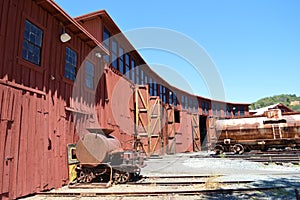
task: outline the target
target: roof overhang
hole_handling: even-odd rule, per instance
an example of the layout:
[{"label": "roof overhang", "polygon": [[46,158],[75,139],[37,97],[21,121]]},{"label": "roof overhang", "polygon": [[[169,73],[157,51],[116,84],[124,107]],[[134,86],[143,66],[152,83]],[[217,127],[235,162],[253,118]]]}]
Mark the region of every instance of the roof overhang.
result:
[{"label": "roof overhang", "polygon": [[47,11],[53,16],[60,22],[62,23],[64,27],[68,28],[73,34],[77,36],[86,43],[92,48],[99,47],[100,50],[102,54],[106,54],[108,55],[109,53],[100,42],[96,39],[86,30],[75,20],[71,17],[61,8],[53,1],[51,0],[35,0],[36,4],[37,4],[41,7]]}]

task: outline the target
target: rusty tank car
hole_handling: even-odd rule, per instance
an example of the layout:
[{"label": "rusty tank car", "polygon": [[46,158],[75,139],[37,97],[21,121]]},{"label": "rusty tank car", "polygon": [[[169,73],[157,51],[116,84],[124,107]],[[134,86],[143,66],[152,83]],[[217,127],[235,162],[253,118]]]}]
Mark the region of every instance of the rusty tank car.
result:
[{"label": "rusty tank car", "polygon": [[86,183],[91,182],[95,180],[99,181],[103,181],[108,179],[110,184],[113,182],[116,183],[125,183],[130,179],[138,176],[140,172],[140,169],[143,165],[143,156],[140,152],[126,150],[125,152],[121,147],[120,141],[114,137],[108,134],[104,134],[102,130],[91,129],[89,133],[84,135],[76,144],[76,156],[79,163],[76,169],[77,173],[77,177],[76,182],[81,183]]},{"label": "rusty tank car", "polygon": [[225,152],[233,152],[237,154],[241,154],[245,151],[256,150],[267,150],[271,148],[296,148],[300,147],[300,113],[281,114],[281,110],[276,109],[266,111],[263,115],[255,117],[251,116],[243,118],[223,119],[216,120],[213,127],[215,130],[215,135],[216,141],[214,145],[214,150],[217,154]]}]

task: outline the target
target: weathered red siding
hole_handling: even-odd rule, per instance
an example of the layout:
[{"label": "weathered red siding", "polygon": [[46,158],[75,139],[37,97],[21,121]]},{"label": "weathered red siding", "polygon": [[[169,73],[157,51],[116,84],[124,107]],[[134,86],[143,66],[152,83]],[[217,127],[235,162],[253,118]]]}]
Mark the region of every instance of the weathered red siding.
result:
[{"label": "weathered red siding", "polygon": [[[166,87],[166,102],[169,102],[168,92],[171,91],[176,92],[178,105],[176,107],[180,112],[180,123],[175,123],[173,118],[174,113],[174,109],[168,109],[168,104],[162,104],[163,108],[162,117],[166,123],[162,123],[162,126],[160,132],[163,136],[162,153],[169,153],[193,151],[193,147],[192,120],[192,115],[196,113],[197,114],[206,116],[225,117],[225,112],[227,117],[232,117],[234,114],[232,111],[228,114],[226,112],[226,105],[238,108],[244,106],[244,110],[246,115],[248,110],[247,105],[243,104],[233,104],[215,101],[200,97],[195,98],[194,95],[189,94],[170,85],[158,75],[151,70],[150,67],[145,64],[138,52],[133,51],[128,54],[135,59],[137,65],[143,65],[143,71],[157,83],[158,97],[160,92],[160,85]],[[106,75],[108,98],[105,104],[105,112],[104,121],[101,121],[101,126],[111,128],[115,130],[113,134],[125,144],[124,135],[128,135],[128,139],[133,140],[132,136],[134,132],[133,106],[134,103],[141,104],[138,102],[131,102],[127,106],[127,100],[132,93],[129,87],[132,83],[121,78],[122,76],[118,70],[111,68],[107,65],[108,72]],[[120,33],[120,30],[110,17],[105,11],[99,11],[74,18],[83,26],[95,37],[100,41],[102,41],[103,27],[106,27],[111,34],[113,36]],[[151,146],[156,139],[144,137],[141,140],[148,154],[150,155],[149,149],[156,148]],[[125,38],[119,35],[114,37],[122,47],[132,48],[128,40]],[[190,100],[198,102],[198,108],[193,108],[194,105],[183,106],[181,100],[182,95],[189,98],[187,104],[191,103]],[[120,89],[119,81],[124,82],[124,90],[119,91],[117,96],[111,98],[111,94]],[[201,106],[202,101],[208,102],[209,107],[207,113],[204,113]],[[133,126],[133,127],[122,130],[122,124],[125,122]],[[116,116],[113,114],[116,108],[119,111]],[[127,116],[123,114],[128,112],[132,113]],[[125,148],[131,147],[123,144],[124,149]],[[111,101],[118,102],[117,104],[112,104]],[[147,121],[144,115],[143,117],[143,121]],[[235,114],[239,116],[238,110]],[[119,99],[125,99],[125,102],[121,100]],[[147,101],[150,101],[150,97]],[[169,106],[174,107],[174,105]],[[219,106],[212,105],[214,104]]]},{"label": "weathered red siding", "polygon": [[[101,18],[99,17],[94,18],[89,20],[77,20],[82,24],[83,24],[86,30],[94,36],[98,41],[102,41],[103,35],[103,23]],[[97,24],[97,26],[94,25]]]},{"label": "weathered red siding", "polygon": [[104,120],[99,124],[103,127],[114,129],[113,135],[119,139],[120,139],[121,144],[124,149],[132,149],[133,145],[134,123],[134,102],[133,104],[134,98],[133,93],[132,84],[128,81],[112,71],[112,70],[108,69],[105,75],[107,83],[107,96],[104,109],[106,114],[103,117]]},{"label": "weathered red siding", "polygon": [[[75,142],[79,136],[87,132],[86,127],[106,128],[115,130],[112,134],[118,138],[125,149],[131,149],[134,143],[135,125],[135,104],[140,102],[136,102],[133,83],[125,78],[116,70],[103,63],[103,58],[94,57],[96,52],[91,50],[98,45],[102,54],[106,52],[101,46],[102,36],[102,26],[107,27],[114,34],[119,33],[119,29],[105,11],[92,14],[93,18],[86,17],[78,18],[79,22],[87,29],[85,30],[62,10],[52,0],[6,0],[0,2],[0,45],[2,49],[0,55],[0,198],[15,198],[39,191],[60,187],[68,182],[67,151],[67,144]],[[141,139],[148,153],[169,153],[193,151],[193,139],[191,122],[193,113],[212,116],[212,109],[211,100],[198,97],[199,108],[194,111],[183,108],[180,101],[182,95],[188,96],[192,95],[171,86],[148,67],[144,71],[155,80],[159,92],[159,85],[166,87],[166,95],[170,91],[176,91],[178,106],[161,104],[161,127],[154,130],[156,135],[161,134],[159,147],[152,146],[158,141],[155,137]],[[25,20],[27,19],[43,30],[43,40],[41,62],[41,67],[22,59],[22,50]],[[64,77],[65,57],[66,46],[77,52],[77,65],[79,73],[76,84]],[[94,82],[96,90],[90,90],[85,87],[84,63],[86,58],[95,65],[95,73],[100,82]],[[69,33],[72,39],[66,43],[62,43],[59,38],[63,28]],[[137,65],[145,65],[143,58],[134,50],[129,56],[134,58]],[[203,114],[200,103],[203,99],[209,103],[209,113]],[[151,125],[150,116],[144,113],[140,116],[147,123],[143,124],[146,128]],[[174,122],[174,106],[180,113],[180,122]],[[124,48],[132,48],[131,44],[125,39],[122,44]],[[148,86],[144,86],[143,95],[148,96],[147,90]],[[235,106],[245,106],[245,115],[248,110],[247,105],[240,104]],[[144,99],[149,103],[150,97]],[[165,101],[168,102],[168,94]]]},{"label": "weathered red siding", "polygon": [[[76,51],[78,56],[78,68],[85,57],[91,51],[92,47],[79,37],[81,33],[74,33],[67,27],[70,23],[66,18],[62,23],[57,17],[64,18],[60,10],[55,10],[51,1],[13,0],[0,1],[1,14],[0,35],[1,54],[0,59],[0,132],[0,197],[15,198],[39,191],[59,187],[68,183],[68,174],[66,144],[75,142],[78,137],[75,128],[74,123],[81,123],[86,116],[73,116],[69,109],[74,103],[71,99],[73,82],[64,78],[65,52],[66,45]],[[22,59],[22,49],[25,19],[29,20],[44,31],[41,61],[40,67]],[[59,39],[64,22],[66,26],[66,31],[73,37],[69,43],[61,43]],[[81,100],[89,102],[96,95],[92,93]],[[59,13],[55,18],[50,10]],[[81,77],[81,85],[84,85],[84,77]],[[47,7],[47,11],[39,5]],[[102,93],[98,99],[102,98]]]}]

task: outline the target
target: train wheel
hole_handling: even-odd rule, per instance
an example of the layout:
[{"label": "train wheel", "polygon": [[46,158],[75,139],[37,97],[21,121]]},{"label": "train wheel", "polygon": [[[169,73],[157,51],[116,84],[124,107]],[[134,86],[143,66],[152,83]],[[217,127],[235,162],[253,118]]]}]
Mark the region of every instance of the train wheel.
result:
[{"label": "train wheel", "polygon": [[217,154],[222,154],[224,151],[224,147],[221,145],[216,145],[214,148],[214,149],[215,154],[219,155]]},{"label": "train wheel", "polygon": [[119,182],[121,183],[125,183],[129,180],[130,176],[130,173],[126,172],[125,172],[123,173],[122,173],[120,178],[121,178]]},{"label": "train wheel", "polygon": [[130,174],[131,173],[127,172],[116,171],[114,174],[114,179],[115,183],[126,183],[130,178]]},{"label": "train wheel", "polygon": [[92,181],[95,177],[95,176],[92,170],[89,170],[86,175],[86,181],[87,183],[92,182]]},{"label": "train wheel", "polygon": [[85,182],[85,177],[86,179],[84,172],[82,171],[80,171],[78,178],[78,182],[82,183]]},{"label": "train wheel", "polygon": [[233,147],[233,150],[235,154],[243,154],[244,153],[244,149],[243,145],[239,144],[235,144]]}]

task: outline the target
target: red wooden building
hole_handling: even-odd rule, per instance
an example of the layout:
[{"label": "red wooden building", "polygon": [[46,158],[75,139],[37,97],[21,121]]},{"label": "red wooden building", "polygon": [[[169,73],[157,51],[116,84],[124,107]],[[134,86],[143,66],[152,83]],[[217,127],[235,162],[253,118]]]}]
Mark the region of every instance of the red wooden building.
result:
[{"label": "red wooden building", "polygon": [[161,154],[200,150],[207,135],[206,125],[210,116],[223,117],[230,117],[248,114],[248,104],[238,104],[219,102],[213,102],[209,99],[192,95],[169,84],[158,75],[154,73],[126,38],[121,34],[119,40],[105,40],[121,31],[105,11],[100,11],[73,19],[51,0],[8,0],[0,2],[1,13],[0,34],[0,44],[2,48],[0,61],[0,198],[16,198],[40,191],[60,187],[68,182],[67,144],[76,142],[80,134],[84,134],[87,128],[100,127],[104,130],[114,130],[113,134],[120,140],[124,148],[131,148],[137,135],[143,143],[148,154]]},{"label": "red wooden building", "polygon": [[[74,73],[91,50],[98,46],[101,53],[107,52],[96,39],[52,1],[14,0],[0,1],[1,15],[0,44],[2,49],[0,59],[0,160],[0,193],[1,197],[15,198],[39,191],[59,187],[68,182],[68,167],[66,157],[66,144],[75,142],[78,137],[75,133],[74,120],[70,111],[71,97],[73,86]],[[72,40],[63,43],[59,38],[63,32],[68,33]],[[95,56],[95,62],[99,62]]]},{"label": "red wooden building", "polygon": [[[196,151],[202,148],[208,148],[210,141],[207,130],[208,117],[217,117],[228,118],[238,116],[248,115],[248,108],[249,104],[242,104],[214,101],[210,99],[190,94],[171,85],[152,70],[126,38],[118,27],[105,10],[101,10],[74,18],[79,23],[98,40],[103,42],[106,49],[110,51],[110,56],[104,59],[104,67],[111,70],[105,73],[106,81],[109,86],[107,97],[119,106],[115,107],[108,101],[107,106],[105,110],[111,112],[118,110],[110,122],[111,124],[101,121],[101,127],[109,127],[115,130],[113,134],[117,137],[122,139],[123,147],[132,148],[134,128],[136,123],[138,126],[137,134],[142,138],[147,154],[186,152],[187,151]],[[136,100],[137,104],[142,105],[141,109],[135,109],[135,101],[125,105],[122,98],[110,98],[113,92],[118,91],[118,85],[115,84],[122,79],[122,97],[126,96],[126,99],[132,99],[135,94],[130,88],[139,87],[138,91],[149,90],[143,93],[142,98],[148,101],[145,105]],[[121,110],[131,110],[126,117]],[[111,114],[104,116],[105,121],[110,119]],[[140,116],[140,119],[133,120],[134,116]],[[147,113],[140,112],[138,111],[147,109]],[[123,128],[122,125],[128,125],[132,126]],[[164,108],[159,112],[158,107]],[[121,119],[117,122],[113,118],[114,118]],[[155,122],[160,120],[160,124]],[[136,98],[140,99],[140,95]]]}]

